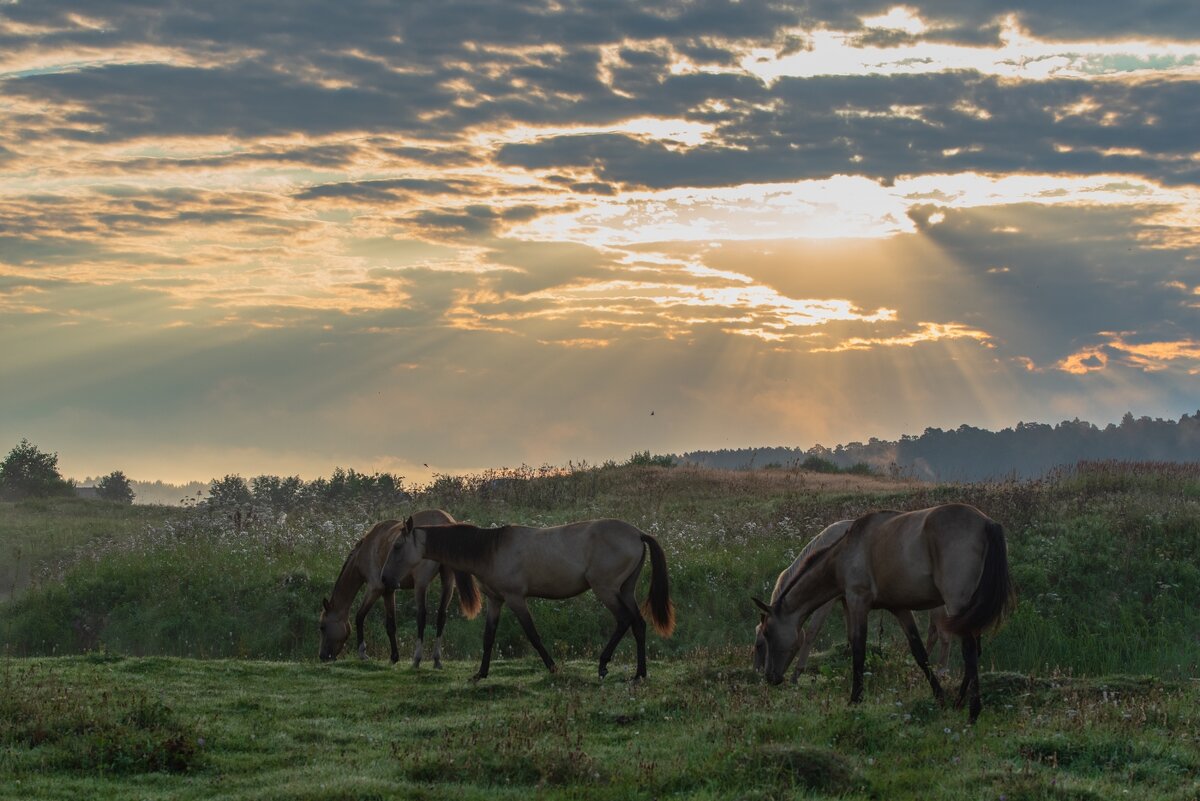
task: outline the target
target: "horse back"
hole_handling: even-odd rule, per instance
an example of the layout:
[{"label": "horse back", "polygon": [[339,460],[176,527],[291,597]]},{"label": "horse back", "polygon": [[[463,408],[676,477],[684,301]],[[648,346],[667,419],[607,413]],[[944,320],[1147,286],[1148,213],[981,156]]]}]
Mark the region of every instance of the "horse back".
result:
[{"label": "horse back", "polygon": [[966,504],[947,504],[906,513],[884,513],[873,516],[862,526],[856,526],[851,533],[858,537],[865,569],[861,574],[868,577],[872,586],[868,590],[878,607],[921,609],[947,604],[953,605],[968,600],[978,582],[987,545],[985,526],[991,520],[978,510]]},{"label": "horse back", "polygon": [[496,553],[495,575],[501,584],[511,585],[514,592],[522,584],[524,594],[537,597],[558,598],[573,597],[599,582],[608,583],[618,576],[622,579],[640,564],[644,553],[641,531],[630,524],[614,519],[599,519],[546,528],[507,526],[503,533],[505,540]]}]

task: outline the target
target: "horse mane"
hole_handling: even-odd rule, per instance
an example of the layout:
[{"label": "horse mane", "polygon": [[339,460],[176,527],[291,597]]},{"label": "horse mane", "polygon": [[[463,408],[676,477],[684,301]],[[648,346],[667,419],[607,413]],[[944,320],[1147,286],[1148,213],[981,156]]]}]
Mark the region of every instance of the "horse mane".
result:
[{"label": "horse mane", "polygon": [[[850,527],[850,521],[839,521],[825,528],[805,544],[795,559],[778,577],[770,599],[773,604],[784,594],[784,587],[790,589],[790,585],[813,557],[814,551],[830,547],[845,536]],[[847,525],[841,526],[842,522]]]},{"label": "horse mane", "polygon": [[352,546],[334,582],[334,594],[336,594],[337,588],[341,583],[351,565],[356,559],[360,551],[368,540],[380,533],[381,529],[389,529],[399,522],[395,520],[387,520],[377,523]]},{"label": "horse mane", "polygon": [[[802,549],[801,554],[788,570],[793,571],[786,580],[782,574],[776,585],[777,593],[772,595],[772,603],[776,603],[788,593],[805,573],[836,546],[853,536],[857,536],[869,523],[880,517],[890,518],[903,513],[896,510],[879,510],[864,514],[854,520],[841,536],[829,536],[829,542],[825,543],[819,542],[825,539],[823,531]],[[806,558],[802,558],[808,549],[812,549]]]},{"label": "horse mane", "polygon": [[479,567],[491,567],[497,549],[508,526],[487,529],[464,523],[455,523],[435,526],[414,526],[427,532],[425,558],[436,561],[451,560]]},{"label": "horse mane", "polygon": [[795,566],[795,571],[777,597],[773,596],[771,604],[777,604],[790,592],[804,574],[845,539],[845,536],[835,538],[834,541],[819,547],[815,547],[799,565]]},{"label": "horse mane", "polygon": [[869,525],[878,521],[882,518],[890,519],[905,513],[899,510],[887,509],[869,512],[862,515],[855,519],[847,532],[847,535],[857,535]]}]

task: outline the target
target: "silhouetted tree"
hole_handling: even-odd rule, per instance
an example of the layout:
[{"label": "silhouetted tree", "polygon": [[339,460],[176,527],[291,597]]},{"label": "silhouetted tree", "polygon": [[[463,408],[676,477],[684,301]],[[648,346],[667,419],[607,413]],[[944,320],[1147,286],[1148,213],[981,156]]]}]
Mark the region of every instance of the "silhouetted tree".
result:
[{"label": "silhouetted tree", "polygon": [[11,450],[0,466],[0,498],[15,499],[73,494],[74,483],[63,479],[57,467],[58,453],[44,453],[25,438]]},{"label": "silhouetted tree", "polygon": [[132,504],[134,499],[134,493],[129,480],[122,471],[117,470],[102,478],[95,484],[98,496],[105,500],[126,504]]}]

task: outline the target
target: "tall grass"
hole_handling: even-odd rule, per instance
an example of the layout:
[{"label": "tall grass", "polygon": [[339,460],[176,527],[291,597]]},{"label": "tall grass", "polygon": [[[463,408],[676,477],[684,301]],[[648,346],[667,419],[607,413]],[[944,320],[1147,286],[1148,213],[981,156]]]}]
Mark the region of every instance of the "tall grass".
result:
[{"label": "tall grass", "polygon": [[[768,593],[775,578],[811,536],[830,522],[878,508],[914,509],[953,500],[972,503],[1005,525],[1020,603],[1004,630],[984,642],[984,664],[993,669],[1088,674],[1119,672],[1195,675],[1200,664],[1200,609],[1193,600],[1200,595],[1200,469],[1174,465],[1102,463],[1062,470],[1043,480],[956,485],[912,484],[865,476],[822,475],[799,471],[719,471],[639,465],[498,471],[467,477],[438,477],[386,516],[402,517],[422,508],[438,507],[481,526],[512,522],[544,526],[603,515],[626,519],[659,538],[667,554],[680,627],[669,641],[650,637],[651,658],[749,644],[756,617],[748,596]],[[360,510],[240,521],[196,508],[104,541],[89,540],[67,561],[50,566],[24,598],[0,606],[0,639],[13,655],[74,653],[102,648],[119,653],[309,659],[316,655],[316,613],[352,543],[375,521]],[[532,602],[533,614],[547,644],[559,657],[594,656],[607,638],[612,619],[590,594],[565,602]],[[446,631],[450,657],[476,659],[483,625],[453,616]],[[505,615],[496,641],[501,654],[524,655],[528,646],[517,624]],[[414,609],[411,594],[398,594],[402,650],[412,647]],[[380,611],[368,623],[368,641],[375,656],[385,654]],[[843,646],[843,627],[834,620],[818,647]],[[872,633],[898,643],[888,622]],[[43,525],[53,526],[56,513],[47,508]]]}]

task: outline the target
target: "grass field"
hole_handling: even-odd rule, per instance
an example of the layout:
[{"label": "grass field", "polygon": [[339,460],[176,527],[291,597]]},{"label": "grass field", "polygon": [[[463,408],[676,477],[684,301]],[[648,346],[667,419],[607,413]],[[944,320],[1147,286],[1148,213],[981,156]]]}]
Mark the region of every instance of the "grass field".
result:
[{"label": "grass field", "polygon": [[[788,471],[724,472],[632,467],[437,480],[391,516],[436,506],[479,524],[521,522],[545,525],[596,516],[619,516],[658,536],[667,553],[680,626],[671,640],[649,637],[650,680],[630,685],[632,643],[623,643],[609,679],[595,679],[595,660],[612,620],[592,597],[530,605],[543,636],[565,670],[546,675],[510,615],[503,616],[492,679],[472,686],[483,624],[453,616],[447,630],[448,665],[443,673],[374,661],[316,664],[316,613],[350,545],[375,518],[360,508],[260,514],[247,526],[206,510],[157,510],[82,504],[0,504],[0,549],[19,545],[31,554],[31,583],[0,608],[0,798],[699,798],[1194,799],[1200,797],[1200,606],[1200,467],[1102,464],[1081,466],[1041,481],[939,486]],[[964,712],[937,708],[890,622],[872,622],[865,703],[847,707],[849,665],[841,622],[830,620],[801,684],[770,689],[747,666],[755,614],[747,596],[764,593],[807,539],[828,522],[880,507],[917,508],[951,500],[971,502],[1005,524],[1020,603],[1005,628],[984,641],[984,715],[970,728]],[[402,653],[412,650],[410,595],[399,608]],[[368,642],[376,658],[386,653],[379,611],[368,623]]]},{"label": "grass field", "polygon": [[966,727],[964,713],[939,709],[899,655],[874,655],[866,702],[854,709],[846,706],[845,658],[831,653],[796,687],[768,688],[746,667],[744,650],[697,654],[652,664],[648,682],[630,683],[630,664],[599,682],[593,660],[569,662],[553,677],[526,658],[500,661],[491,678],[474,686],[467,680],[474,666],[455,661],[442,672],[369,662],[307,663],[95,656],[4,661],[0,739],[0,797],[7,799],[365,799],[686,798],[1005,799],[1195,799],[1199,791],[1200,690],[1193,684],[1131,677],[1081,678],[986,674],[983,682],[988,705],[976,727]]}]

